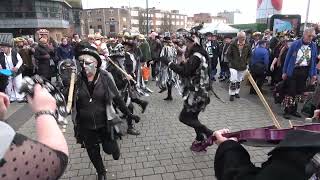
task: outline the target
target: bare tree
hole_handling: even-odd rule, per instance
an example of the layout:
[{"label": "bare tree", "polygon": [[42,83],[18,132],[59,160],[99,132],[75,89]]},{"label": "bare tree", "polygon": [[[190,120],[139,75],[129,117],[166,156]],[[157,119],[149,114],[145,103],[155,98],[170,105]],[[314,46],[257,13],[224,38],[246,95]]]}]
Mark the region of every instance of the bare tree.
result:
[{"label": "bare tree", "polygon": [[141,10],[139,13],[138,19],[139,23],[138,21],[139,25],[138,23],[139,28],[139,32],[142,34],[146,34],[147,22],[146,16],[144,16],[145,13],[146,12]]},{"label": "bare tree", "polygon": [[173,29],[172,24],[172,19],[170,13],[165,13],[163,19],[163,21],[160,27],[161,31],[164,32],[172,32]]}]

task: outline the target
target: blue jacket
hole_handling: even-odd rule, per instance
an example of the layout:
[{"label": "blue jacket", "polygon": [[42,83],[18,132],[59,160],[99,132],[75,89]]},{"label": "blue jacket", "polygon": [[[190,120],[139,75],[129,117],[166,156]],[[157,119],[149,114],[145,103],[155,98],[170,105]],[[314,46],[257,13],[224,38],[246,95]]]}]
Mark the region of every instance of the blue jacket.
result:
[{"label": "blue jacket", "polygon": [[[301,39],[294,41],[289,49],[287,54],[286,57],[283,69],[283,73],[287,74],[288,77],[292,76],[295,66],[295,65],[297,54],[299,50],[303,44],[302,39]],[[315,76],[317,71],[316,72],[316,67],[317,49],[316,44],[313,42],[311,42],[309,46],[311,49],[311,57],[309,75],[310,77]]]},{"label": "blue jacket", "polygon": [[269,61],[269,52],[266,48],[259,46],[253,51],[253,53],[251,61],[251,65],[258,64],[256,63],[261,63],[265,64],[266,68],[267,69],[268,69]]},{"label": "blue jacket", "polygon": [[57,55],[59,59],[59,61],[62,60],[69,59],[73,59],[74,55],[73,49],[71,45],[69,45],[69,44],[65,46],[61,44],[58,48],[57,51]]}]

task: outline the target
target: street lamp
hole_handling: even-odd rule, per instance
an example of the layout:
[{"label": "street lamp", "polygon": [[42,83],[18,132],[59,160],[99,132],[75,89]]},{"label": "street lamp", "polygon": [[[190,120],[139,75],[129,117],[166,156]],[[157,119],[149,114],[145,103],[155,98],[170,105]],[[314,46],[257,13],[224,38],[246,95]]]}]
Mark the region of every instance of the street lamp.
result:
[{"label": "street lamp", "polygon": [[149,4],[148,6],[148,0],[146,0],[146,13],[147,17],[146,30],[146,34],[148,34],[149,30],[149,6],[148,8]]},{"label": "street lamp", "polygon": [[307,26],[309,15],[310,4],[310,0],[308,0],[308,2],[306,14],[306,18],[304,26],[304,31],[307,27]]}]

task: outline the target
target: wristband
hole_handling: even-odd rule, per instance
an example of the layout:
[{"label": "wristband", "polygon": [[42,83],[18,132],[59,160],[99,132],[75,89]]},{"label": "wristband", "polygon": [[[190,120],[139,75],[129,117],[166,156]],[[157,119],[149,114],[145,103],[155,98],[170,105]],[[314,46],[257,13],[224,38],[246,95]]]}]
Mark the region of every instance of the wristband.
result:
[{"label": "wristband", "polygon": [[35,113],[35,119],[36,119],[41,115],[49,115],[55,117],[53,118],[57,120],[57,114],[54,112],[49,110],[45,110],[43,111],[39,111]]}]

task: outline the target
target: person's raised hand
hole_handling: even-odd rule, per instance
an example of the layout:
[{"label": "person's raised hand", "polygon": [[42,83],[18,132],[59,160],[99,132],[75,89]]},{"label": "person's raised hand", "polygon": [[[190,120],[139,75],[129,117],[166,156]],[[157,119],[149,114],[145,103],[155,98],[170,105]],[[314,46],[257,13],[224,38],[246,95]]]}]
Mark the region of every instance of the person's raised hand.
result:
[{"label": "person's raised hand", "polygon": [[232,140],[237,141],[237,139],[235,138],[227,138],[222,135],[230,132],[230,130],[228,129],[220,129],[222,130],[218,130],[213,133],[213,136],[217,137],[216,138],[215,144],[216,143],[218,145],[219,145],[224,142],[228,140]]},{"label": "person's raised hand", "polygon": [[282,79],[285,80],[288,78],[287,74],[283,73],[285,74],[282,74]]},{"label": "person's raised hand", "polygon": [[0,120],[4,118],[5,115],[10,104],[10,102],[8,96],[5,94],[0,92]]},{"label": "person's raised hand", "polygon": [[47,90],[43,88],[38,84],[36,84],[34,88],[34,93],[33,98],[29,97],[28,96],[28,101],[34,113],[41,111],[53,111],[53,113],[56,109],[56,101],[53,97]]}]

